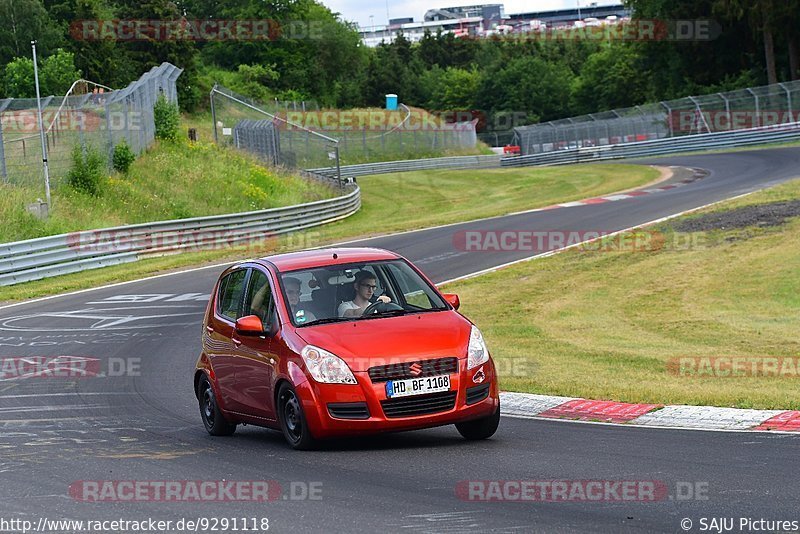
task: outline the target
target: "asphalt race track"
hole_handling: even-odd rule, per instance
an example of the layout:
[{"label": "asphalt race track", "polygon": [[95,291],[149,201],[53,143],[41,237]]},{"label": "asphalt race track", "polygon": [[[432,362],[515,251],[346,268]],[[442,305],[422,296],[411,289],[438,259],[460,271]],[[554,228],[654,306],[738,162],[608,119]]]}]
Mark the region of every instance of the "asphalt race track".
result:
[{"label": "asphalt race track", "polygon": [[[680,532],[683,518],[694,521],[692,532],[700,532],[701,518],[735,518],[739,518],[799,521],[800,435],[664,430],[503,417],[497,436],[487,442],[463,442],[453,427],[328,443],[323,451],[291,452],[278,432],[241,426],[233,438],[211,438],[204,430],[190,383],[199,346],[201,320],[208,294],[220,267],[167,276],[0,309],[0,358],[63,356],[73,369],[77,360],[96,376],[11,379],[7,367],[0,372],[0,519],[54,519],[196,520],[200,518],[269,518],[270,531],[383,532],[654,532]],[[707,177],[671,190],[614,202],[521,214],[368,240],[358,243],[384,247],[404,254],[438,283],[543,251],[464,252],[453,245],[455,233],[466,230],[619,230],[785,181],[800,174],[800,148],[718,154],[671,157],[645,162],[708,169]],[[273,502],[182,502],[168,501],[85,502],[76,497],[83,481],[176,481],[180,480],[273,481],[281,488]],[[551,502],[470,501],[465,498],[466,481],[510,480],[648,481],[663,489],[656,501],[607,498],[601,501]]]}]

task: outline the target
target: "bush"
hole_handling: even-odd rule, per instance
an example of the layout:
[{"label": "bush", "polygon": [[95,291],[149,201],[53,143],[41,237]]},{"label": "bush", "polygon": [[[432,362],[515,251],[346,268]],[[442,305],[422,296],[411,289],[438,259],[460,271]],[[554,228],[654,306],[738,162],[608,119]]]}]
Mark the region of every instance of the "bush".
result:
[{"label": "bush", "polygon": [[76,190],[93,196],[97,196],[101,193],[107,162],[101,153],[92,146],[87,146],[84,150],[79,143],[72,149],[72,166],[66,177],[67,182],[69,186]]},{"label": "bush", "polygon": [[124,139],[120,143],[115,146],[112,158],[112,162],[114,169],[123,174],[127,174],[131,165],[135,159],[135,155]]},{"label": "bush", "polygon": [[163,94],[160,94],[153,109],[155,128],[155,137],[164,140],[173,141],[178,138],[179,114],[178,106],[169,102]]}]

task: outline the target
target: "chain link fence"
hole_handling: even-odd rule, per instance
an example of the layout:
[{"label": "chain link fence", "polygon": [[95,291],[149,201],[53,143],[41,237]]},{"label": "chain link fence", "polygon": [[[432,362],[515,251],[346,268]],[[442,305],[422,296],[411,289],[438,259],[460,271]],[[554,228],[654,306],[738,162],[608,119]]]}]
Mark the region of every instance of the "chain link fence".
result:
[{"label": "chain link fence", "polygon": [[410,109],[402,105],[398,111],[366,109],[362,110],[321,110],[290,108],[277,110],[272,102],[260,103],[216,84],[211,93],[212,113],[216,140],[252,152],[269,164],[301,169],[326,167],[367,162],[398,160],[459,154],[474,149],[477,139],[475,128],[477,121],[448,124],[422,110]]},{"label": "chain link fence", "polygon": [[[107,91],[99,85],[84,81],[76,82],[67,95],[42,97],[41,101],[51,185],[57,186],[59,180],[65,177],[72,164],[72,151],[79,145],[84,151],[91,147],[101,152],[107,159],[110,168],[114,147],[124,140],[137,155],[153,141],[155,133],[153,107],[159,95],[163,94],[170,102],[177,103],[176,81],[182,70],[168,63],[155,67],[124,89]],[[43,183],[42,151],[38,123],[36,99],[0,99],[0,177],[8,184],[36,186]]]},{"label": "chain link fence", "polygon": [[579,148],[628,143],[708,133],[714,133],[800,122],[800,80],[722,93],[697,96],[586,115],[514,128],[514,144],[519,145],[523,155]]},{"label": "chain link fence", "polygon": [[339,111],[339,126],[327,129],[326,133],[339,139],[343,164],[352,164],[458,155],[475,147],[477,143],[476,125],[478,120],[449,123],[421,109],[409,108],[400,103],[400,109],[395,112],[384,110]]},{"label": "chain link fence", "polygon": [[267,164],[299,170],[318,167],[339,166],[339,145],[338,140],[289,121],[284,117],[265,110],[275,108],[269,104],[262,104],[216,84],[212,89],[210,96],[215,141],[250,152]]}]

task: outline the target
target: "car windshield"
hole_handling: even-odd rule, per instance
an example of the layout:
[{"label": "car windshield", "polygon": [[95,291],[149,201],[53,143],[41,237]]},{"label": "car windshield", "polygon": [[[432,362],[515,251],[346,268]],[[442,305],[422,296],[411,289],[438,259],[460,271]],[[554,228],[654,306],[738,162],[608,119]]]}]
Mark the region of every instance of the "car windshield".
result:
[{"label": "car windshield", "polygon": [[293,323],[297,326],[364,319],[410,313],[446,310],[447,306],[438,292],[405,261],[401,260],[329,266],[288,272],[281,275],[281,284]]}]

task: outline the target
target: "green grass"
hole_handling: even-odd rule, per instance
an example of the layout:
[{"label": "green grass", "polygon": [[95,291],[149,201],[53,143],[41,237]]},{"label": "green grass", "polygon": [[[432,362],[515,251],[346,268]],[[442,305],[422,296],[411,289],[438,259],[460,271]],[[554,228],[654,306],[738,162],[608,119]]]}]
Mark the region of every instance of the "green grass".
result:
[{"label": "green grass", "polygon": [[51,215],[46,221],[38,220],[25,211],[24,205],[43,195],[37,188],[14,185],[0,185],[0,216],[4,223],[0,229],[0,242],[7,242],[81,230],[188,217],[239,212],[295,204],[332,196],[336,193],[331,189],[288,174],[265,169],[248,156],[231,149],[221,148],[208,141],[192,143],[182,139],[174,143],[157,143],[135,161],[127,176],[112,172],[106,179],[100,197],[92,197],[76,192],[63,182],[53,191]]},{"label": "green grass", "polygon": [[356,236],[369,236],[496,216],[609,193],[635,187],[652,181],[659,176],[659,171],[653,168],[634,165],[590,165],[567,167],[541,167],[421,171],[361,177],[358,182],[362,190],[362,209],[347,220],[327,226],[321,231],[328,239],[341,239]]},{"label": "green grass", "polygon": [[154,258],[133,263],[0,288],[0,301],[20,300],[120,281],[130,280],[176,268],[265,255],[275,250],[288,250],[313,247],[355,238],[499,215],[612,192],[648,183],[660,174],[656,169],[630,165],[579,165],[571,167],[511,169],[432,171],[370,176],[358,179],[362,190],[362,209],[347,219],[284,238],[271,244],[271,250],[238,248],[189,253],[163,258]]},{"label": "green grass", "polygon": [[[656,228],[666,236],[665,246],[639,251],[572,250],[548,258],[526,262],[487,275],[450,284],[444,289],[460,294],[463,312],[480,326],[503,373],[501,386],[506,390],[645,403],[694,404],[756,408],[800,409],[800,378],[738,377],[691,377],[668,371],[668,361],[684,357],[800,357],[800,217],[781,227],[712,232],[694,236],[694,246],[673,246],[671,222]],[[714,207],[704,212],[800,197],[800,181],[796,181]]]}]

